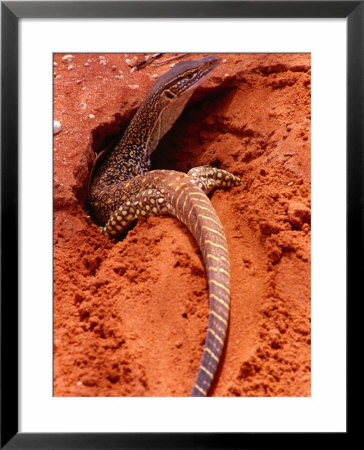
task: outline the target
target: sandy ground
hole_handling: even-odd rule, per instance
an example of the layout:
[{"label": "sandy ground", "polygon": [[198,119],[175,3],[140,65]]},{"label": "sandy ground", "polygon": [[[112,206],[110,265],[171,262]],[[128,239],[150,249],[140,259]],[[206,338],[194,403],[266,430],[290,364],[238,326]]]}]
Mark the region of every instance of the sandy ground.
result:
[{"label": "sandy ground", "polygon": [[[115,243],[100,234],[87,210],[87,189],[89,174],[97,150],[116,136],[127,124],[157,77],[169,69],[170,62],[158,65],[150,64],[132,72],[129,65],[145,55],[105,54],[75,54],[68,61],[62,62],[63,53],[54,56],[54,120],[61,122],[62,130],[54,136],[54,396],[188,396],[200,362],[208,317],[208,293],[204,268],[199,250],[186,228],[173,217],[157,217],[139,221],[123,240]],[[310,304],[310,54],[226,54],[212,76],[198,88],[180,119],[161,142],[153,157],[153,167],[188,171],[191,167],[207,164],[226,169],[243,178],[243,186],[226,191],[215,191],[210,198],[224,226],[230,253],[232,290],[230,323],[224,356],[211,391],[212,396],[310,396],[311,377]],[[204,56],[199,54],[184,57],[192,59]],[[160,62],[174,55],[162,55]]]}]

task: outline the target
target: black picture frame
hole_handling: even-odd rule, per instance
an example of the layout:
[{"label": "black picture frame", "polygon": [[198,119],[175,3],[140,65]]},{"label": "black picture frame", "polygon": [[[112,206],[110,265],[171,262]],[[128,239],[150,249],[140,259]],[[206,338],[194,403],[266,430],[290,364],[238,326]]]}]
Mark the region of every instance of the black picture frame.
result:
[{"label": "black picture frame", "polygon": [[[1,448],[12,449],[84,449],[195,448],[242,448],[270,446],[283,438],[278,434],[210,433],[34,433],[18,433],[18,274],[18,112],[18,23],[21,18],[236,18],[346,18],[347,25],[347,301],[356,294],[356,287],[363,272],[362,256],[363,204],[364,92],[364,1],[195,1],[191,2],[175,1],[59,2],[1,2],[1,89],[2,93],[1,108]],[[304,444],[310,438],[309,434],[288,434],[284,437],[287,445]],[[347,432],[335,434],[336,445],[349,436]],[[323,438],[327,444],[327,435],[315,434],[315,443]]]}]

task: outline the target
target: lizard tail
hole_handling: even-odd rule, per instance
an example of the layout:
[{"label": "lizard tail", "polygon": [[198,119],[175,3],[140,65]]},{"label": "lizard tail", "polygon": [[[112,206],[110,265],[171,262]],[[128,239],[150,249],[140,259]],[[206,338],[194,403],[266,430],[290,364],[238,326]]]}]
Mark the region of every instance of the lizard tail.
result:
[{"label": "lizard tail", "polygon": [[206,337],[199,369],[190,396],[206,396],[216,372],[223,349],[228,326],[230,299],[230,275],[229,258],[225,234],[221,223],[207,195],[200,189],[188,183],[184,183],[182,178],[179,190],[174,186],[173,195],[169,195],[169,212],[185,224],[193,235],[202,253],[207,275],[209,291],[209,316]]}]

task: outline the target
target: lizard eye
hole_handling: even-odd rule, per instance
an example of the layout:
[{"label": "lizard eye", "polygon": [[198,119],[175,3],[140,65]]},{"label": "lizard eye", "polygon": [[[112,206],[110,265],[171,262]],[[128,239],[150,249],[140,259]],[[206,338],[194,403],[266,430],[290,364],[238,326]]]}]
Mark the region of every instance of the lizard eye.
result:
[{"label": "lizard eye", "polygon": [[193,77],[193,73],[191,72],[187,72],[185,76],[186,76],[187,79],[191,79]]}]

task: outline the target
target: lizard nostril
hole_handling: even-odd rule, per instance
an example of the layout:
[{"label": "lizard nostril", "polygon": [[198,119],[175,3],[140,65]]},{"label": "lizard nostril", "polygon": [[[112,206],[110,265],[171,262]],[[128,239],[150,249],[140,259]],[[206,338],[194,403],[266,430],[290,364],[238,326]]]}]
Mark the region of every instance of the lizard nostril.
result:
[{"label": "lizard nostril", "polygon": [[175,95],[169,90],[166,90],[165,93],[166,98],[170,99],[174,99]]}]

